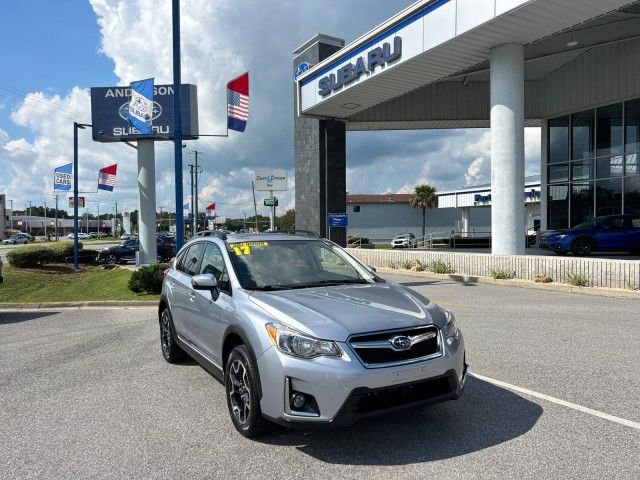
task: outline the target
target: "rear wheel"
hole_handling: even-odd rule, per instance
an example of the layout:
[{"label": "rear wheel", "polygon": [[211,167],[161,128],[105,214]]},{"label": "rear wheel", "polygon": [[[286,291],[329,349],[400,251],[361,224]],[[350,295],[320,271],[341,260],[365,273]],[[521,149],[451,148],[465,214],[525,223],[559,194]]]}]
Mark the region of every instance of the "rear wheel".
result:
[{"label": "rear wheel", "polygon": [[116,264],[118,260],[116,256],[114,254],[110,254],[106,257],[105,261],[107,264],[111,264],[112,265]]},{"label": "rear wheel", "polygon": [[235,428],[242,435],[248,438],[256,437],[266,432],[271,424],[262,416],[259,402],[258,387],[258,370],[246,346],[240,345],[232,349],[227,362],[225,372],[225,384],[227,395],[228,410]]},{"label": "rear wheel", "polygon": [[591,242],[587,239],[581,238],[583,239],[578,239],[574,242],[572,246],[572,250],[575,255],[582,256],[587,256],[591,253],[592,247]]},{"label": "rear wheel", "polygon": [[173,330],[171,314],[168,308],[164,308],[160,315],[160,332],[161,348],[164,359],[169,363],[175,363],[184,358],[185,355],[183,350],[176,344],[173,334]]}]

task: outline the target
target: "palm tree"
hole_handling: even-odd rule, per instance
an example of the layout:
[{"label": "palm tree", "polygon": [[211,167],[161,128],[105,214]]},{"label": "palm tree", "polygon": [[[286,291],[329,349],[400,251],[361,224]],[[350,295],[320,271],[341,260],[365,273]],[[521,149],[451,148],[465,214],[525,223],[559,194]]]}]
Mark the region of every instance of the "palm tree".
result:
[{"label": "palm tree", "polygon": [[422,226],[422,236],[426,236],[426,210],[429,209],[436,208],[438,204],[438,198],[436,192],[437,192],[436,188],[426,184],[416,185],[414,194],[410,200],[410,206],[413,208],[422,208],[422,215],[423,219]]}]

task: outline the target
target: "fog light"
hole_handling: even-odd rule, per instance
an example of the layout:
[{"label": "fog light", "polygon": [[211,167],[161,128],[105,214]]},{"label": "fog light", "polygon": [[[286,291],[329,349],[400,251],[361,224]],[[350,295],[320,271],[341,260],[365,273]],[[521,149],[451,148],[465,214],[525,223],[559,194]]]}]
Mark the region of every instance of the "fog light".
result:
[{"label": "fog light", "polygon": [[304,395],[300,393],[294,393],[291,397],[291,403],[292,407],[296,410],[301,410],[305,407],[306,401],[306,399]]}]

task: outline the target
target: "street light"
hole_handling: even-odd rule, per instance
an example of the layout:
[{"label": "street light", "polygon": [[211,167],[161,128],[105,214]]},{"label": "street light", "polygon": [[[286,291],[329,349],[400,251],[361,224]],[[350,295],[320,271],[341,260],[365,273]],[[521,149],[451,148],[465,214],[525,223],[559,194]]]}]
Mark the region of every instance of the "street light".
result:
[{"label": "street light", "polygon": [[78,271],[79,267],[78,265],[79,261],[78,244],[78,170],[78,129],[83,129],[92,126],[91,124],[86,124],[74,122],[74,159],[73,163],[74,183],[74,245],[73,250],[74,266],[74,270]]}]

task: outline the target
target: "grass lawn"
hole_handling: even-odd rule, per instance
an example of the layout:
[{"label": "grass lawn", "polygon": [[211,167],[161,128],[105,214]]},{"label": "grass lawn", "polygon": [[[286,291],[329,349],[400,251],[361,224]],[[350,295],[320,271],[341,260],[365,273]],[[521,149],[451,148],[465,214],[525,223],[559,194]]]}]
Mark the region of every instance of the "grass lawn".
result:
[{"label": "grass lawn", "polygon": [[115,268],[111,270],[104,270],[99,267],[83,266],[81,272],[75,273],[48,273],[27,269],[20,269],[9,267],[5,261],[4,276],[4,283],[0,285],[0,302],[25,303],[108,300],[158,300],[160,295],[142,295],[133,293],[126,286],[132,271],[122,268]]}]

